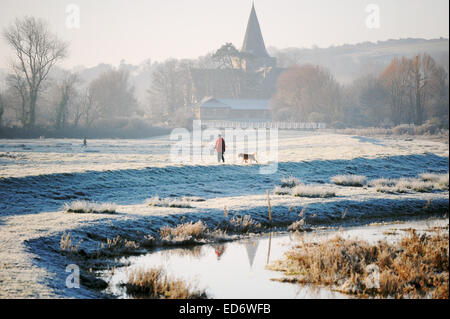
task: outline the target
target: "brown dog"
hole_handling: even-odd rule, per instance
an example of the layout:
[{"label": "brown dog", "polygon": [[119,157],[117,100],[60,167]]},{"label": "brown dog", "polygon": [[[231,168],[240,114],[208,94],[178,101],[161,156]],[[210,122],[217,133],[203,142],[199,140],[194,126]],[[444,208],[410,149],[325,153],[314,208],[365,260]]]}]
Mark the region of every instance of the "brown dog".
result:
[{"label": "brown dog", "polygon": [[242,158],[242,162],[249,163],[250,160],[250,163],[254,162],[258,163],[257,159],[256,158],[256,153],[250,154],[245,154],[241,153],[237,156],[240,158]]}]

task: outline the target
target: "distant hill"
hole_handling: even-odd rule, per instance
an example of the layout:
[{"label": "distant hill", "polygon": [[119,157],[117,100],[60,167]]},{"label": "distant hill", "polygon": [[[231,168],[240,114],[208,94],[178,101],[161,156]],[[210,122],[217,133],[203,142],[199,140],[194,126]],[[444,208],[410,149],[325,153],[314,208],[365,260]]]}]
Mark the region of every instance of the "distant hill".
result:
[{"label": "distant hill", "polygon": [[421,39],[408,38],[404,39],[381,41],[375,43],[367,42],[351,45],[344,45],[325,48],[289,48],[283,49],[269,48],[270,54],[278,58],[279,66],[286,67],[295,63],[303,64],[308,63],[321,65],[330,69],[330,70],[338,80],[345,83],[365,74],[375,72],[381,72],[390,62],[395,56],[404,56],[411,57],[420,53],[427,53],[434,57],[438,63],[444,64],[448,71],[449,39],[444,38],[427,40]]}]

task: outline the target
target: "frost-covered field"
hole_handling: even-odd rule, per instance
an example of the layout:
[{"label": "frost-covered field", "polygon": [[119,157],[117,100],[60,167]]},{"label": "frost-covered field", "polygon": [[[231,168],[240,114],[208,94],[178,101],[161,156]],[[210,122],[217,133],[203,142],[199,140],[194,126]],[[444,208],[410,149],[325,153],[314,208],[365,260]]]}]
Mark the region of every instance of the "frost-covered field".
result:
[{"label": "frost-covered field", "polygon": [[[112,238],[118,235],[135,238],[149,234],[156,235],[161,227],[167,224],[173,226],[185,221],[202,219],[211,227],[223,220],[225,206],[229,216],[250,215],[256,222],[267,223],[267,190],[271,191],[273,225],[284,227],[299,219],[298,214],[301,210],[308,223],[313,226],[344,224],[350,225],[376,221],[415,218],[448,213],[448,174],[446,186],[431,186],[424,181],[419,185],[427,185],[426,189],[414,188],[399,192],[385,192],[372,186],[374,180],[419,179],[419,174],[434,173],[445,177],[449,167],[449,144],[425,140],[408,140],[401,138],[378,140],[355,136],[305,132],[279,132],[278,169],[275,174],[259,175],[259,166],[242,164],[226,152],[226,165],[217,165],[213,153],[203,162],[194,162],[183,165],[171,163],[169,154],[171,142],[168,136],[141,140],[88,140],[88,148],[81,147],[81,140],[1,140],[0,146],[0,297],[94,297],[99,295],[87,289],[68,289],[65,285],[67,258],[59,253],[61,234],[71,232],[73,241],[88,253],[97,249],[99,238]],[[303,187],[297,189],[297,194],[275,195],[273,190],[282,184],[280,180],[291,176],[297,178]],[[333,176],[356,175],[366,177],[362,186],[350,186],[333,183]],[[96,213],[62,213],[74,202],[73,207],[99,207],[108,202],[108,214]],[[301,196],[325,190],[335,196]],[[237,154],[244,144],[237,142]]]}]

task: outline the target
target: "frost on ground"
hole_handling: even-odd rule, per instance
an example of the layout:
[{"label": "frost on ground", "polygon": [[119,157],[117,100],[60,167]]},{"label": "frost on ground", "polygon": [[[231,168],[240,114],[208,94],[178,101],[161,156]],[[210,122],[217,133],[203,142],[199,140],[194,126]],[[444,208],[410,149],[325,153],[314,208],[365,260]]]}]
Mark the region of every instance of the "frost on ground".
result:
[{"label": "frost on ground", "polygon": [[397,193],[420,192],[444,191],[449,189],[449,173],[443,174],[424,173],[420,174],[419,178],[410,178],[388,179],[387,178],[375,179],[369,182],[368,185],[375,188],[377,192],[390,193]]},{"label": "frost on ground", "polygon": [[[194,243],[211,240],[233,238],[243,233],[259,233],[269,228],[266,190],[274,190],[270,197],[273,227],[282,230],[294,223],[293,230],[318,226],[344,224],[349,225],[377,221],[423,217],[448,214],[448,145],[432,141],[393,139],[373,143],[369,140],[328,133],[280,132],[278,172],[270,175],[259,174],[259,165],[221,165],[205,163],[182,165],[169,163],[169,137],[130,141],[110,140],[89,141],[89,153],[76,140],[9,140],[2,142],[0,151],[12,155],[0,157],[0,281],[2,285],[0,297],[63,297],[90,298],[103,296],[91,287],[102,287],[102,283],[95,281],[96,261],[100,264],[112,256],[134,253],[162,242],[160,229],[166,226],[176,232],[179,227],[185,230],[197,227],[199,222],[207,229],[204,235],[188,234]],[[83,270],[82,288],[69,290],[65,285],[67,264],[92,265]],[[331,183],[330,178],[339,175],[356,175],[367,176],[365,187],[349,187]],[[406,192],[388,192],[376,191],[381,187],[402,187]],[[81,213],[57,213],[68,209]],[[419,187],[412,187],[413,178]],[[177,236],[170,235],[168,243]]]}]

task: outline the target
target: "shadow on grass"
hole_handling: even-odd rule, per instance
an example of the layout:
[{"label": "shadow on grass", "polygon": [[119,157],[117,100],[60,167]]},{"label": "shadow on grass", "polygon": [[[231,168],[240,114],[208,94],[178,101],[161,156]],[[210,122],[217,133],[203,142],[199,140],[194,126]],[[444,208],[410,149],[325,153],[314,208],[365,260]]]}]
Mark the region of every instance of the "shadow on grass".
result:
[{"label": "shadow on grass", "polygon": [[432,154],[397,156],[370,159],[360,158],[352,160],[335,160],[300,162],[279,162],[277,173],[270,175],[259,175],[259,166],[224,165],[220,166],[186,166],[152,167],[138,170],[94,171],[33,176],[18,178],[0,178],[0,212],[1,216],[38,213],[44,211],[55,211],[61,209],[64,203],[76,200],[83,200],[99,202],[114,202],[119,205],[137,204],[152,196],[171,197],[196,196],[207,199],[211,198],[259,194],[280,184],[281,178],[291,176],[298,177],[303,183],[329,183],[332,176],[343,174],[357,174],[366,176],[370,179],[386,177],[387,178],[414,177],[424,172],[441,173],[448,172],[449,159]]}]

